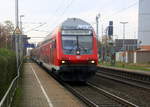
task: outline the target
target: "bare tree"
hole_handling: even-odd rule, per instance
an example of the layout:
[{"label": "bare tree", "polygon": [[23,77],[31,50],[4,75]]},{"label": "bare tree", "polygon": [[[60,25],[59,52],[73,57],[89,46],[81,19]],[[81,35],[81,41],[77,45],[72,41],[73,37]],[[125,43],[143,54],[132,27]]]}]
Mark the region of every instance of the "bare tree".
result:
[{"label": "bare tree", "polygon": [[11,21],[5,21],[4,24],[0,24],[0,48],[11,48],[11,35],[12,35],[14,30],[14,26]]}]

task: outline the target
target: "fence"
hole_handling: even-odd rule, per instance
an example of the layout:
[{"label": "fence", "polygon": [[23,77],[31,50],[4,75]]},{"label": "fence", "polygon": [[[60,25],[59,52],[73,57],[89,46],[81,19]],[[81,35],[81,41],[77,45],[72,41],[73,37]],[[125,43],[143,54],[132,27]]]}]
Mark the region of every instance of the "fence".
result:
[{"label": "fence", "polygon": [[17,71],[17,75],[12,81],[7,91],[4,96],[0,102],[0,107],[10,107],[11,105],[11,103],[13,99],[13,97],[15,93],[18,83],[18,82],[20,75],[20,70],[23,63],[23,60],[19,66],[18,70]]}]

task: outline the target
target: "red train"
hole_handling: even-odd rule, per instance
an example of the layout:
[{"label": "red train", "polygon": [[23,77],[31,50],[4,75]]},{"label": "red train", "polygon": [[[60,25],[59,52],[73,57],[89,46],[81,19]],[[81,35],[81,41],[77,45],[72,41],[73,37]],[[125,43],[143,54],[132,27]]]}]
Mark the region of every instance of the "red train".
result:
[{"label": "red train", "polygon": [[47,36],[43,42],[36,48],[32,50],[31,55],[36,61],[44,66],[54,73],[58,75],[62,80],[67,81],[80,81],[84,82],[94,75],[97,69],[98,57],[98,53],[96,35],[91,25],[88,23],[80,19],[76,18],[70,18],[65,21],[58,27],[56,28],[54,32]]}]

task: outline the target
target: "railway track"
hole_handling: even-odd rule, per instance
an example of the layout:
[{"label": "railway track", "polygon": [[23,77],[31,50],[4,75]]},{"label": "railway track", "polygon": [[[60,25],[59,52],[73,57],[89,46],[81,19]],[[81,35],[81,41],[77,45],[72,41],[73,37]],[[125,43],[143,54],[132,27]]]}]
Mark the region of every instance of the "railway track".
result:
[{"label": "railway track", "polygon": [[[106,82],[102,80],[94,80],[92,83],[91,81],[86,84],[83,85],[82,83],[81,85],[66,83],[59,80],[61,79],[56,78],[55,75],[54,75],[50,73],[54,78],[58,80],[59,84],[60,83],[72,93],[76,96],[88,106],[93,107],[139,107],[137,106],[141,107],[141,105],[144,105],[147,100],[148,102],[147,97],[144,103],[141,103],[139,104],[132,100],[128,97],[123,97],[125,96],[123,95],[127,93],[122,94],[119,95],[112,91],[111,91],[108,89],[103,88],[105,84],[106,84],[110,85],[111,83]],[[98,81],[100,81],[103,83],[98,83]],[[112,88],[114,88],[113,84],[111,87]],[[96,78],[99,78],[99,76],[96,76]],[[117,91],[120,93],[117,89],[114,90]],[[98,85],[103,85],[102,87]],[[133,98],[136,100],[135,97]],[[118,86],[120,86],[119,83]],[[127,86],[122,86],[125,87]],[[149,97],[148,98],[149,100]]]},{"label": "railway track", "polygon": [[112,94],[105,90],[99,88],[90,83],[82,84],[66,83],[57,78],[55,75],[51,74],[54,78],[66,88],[77,97],[90,107],[138,107],[138,106],[128,101],[123,99],[120,97],[116,96],[113,94]]},{"label": "railway track", "polygon": [[75,85],[76,86],[72,85],[65,84],[65,88],[66,86],[68,90],[72,92],[72,93],[83,101],[89,106],[92,107],[90,106],[95,107],[138,107],[138,106],[126,100],[122,99],[122,98],[110,93],[107,91],[97,87],[94,85],[90,83],[88,83],[83,86]]},{"label": "railway track", "polygon": [[108,71],[109,72],[105,71],[102,70],[96,73],[98,74],[95,75],[102,77],[117,81],[128,84],[129,85],[135,86],[141,88],[145,89],[150,90],[150,83],[149,79],[142,80],[141,78],[143,77],[139,78],[139,80],[133,76],[131,76],[135,74],[130,73],[132,74],[126,73],[128,74],[121,73],[119,74],[114,72]]},{"label": "railway track", "polygon": [[114,95],[121,97],[121,98],[133,103],[138,106],[141,107],[149,107],[150,105],[150,90],[144,89],[140,87],[140,88],[136,86],[127,84],[128,83],[124,83],[119,81],[119,82],[115,80],[106,78],[105,77],[96,75],[94,78],[89,81],[89,83],[93,84],[97,87],[99,88],[99,87],[104,90],[107,90],[108,92],[113,94]]},{"label": "railway track", "polygon": [[125,83],[127,83],[127,84],[135,86],[149,90],[150,90],[150,75],[145,73],[141,74],[143,73],[139,71],[140,72],[127,71],[127,72],[123,70],[123,71],[116,69],[111,69],[107,68],[109,69],[103,67],[99,67],[99,71],[98,71],[97,75],[100,76],[110,79]]},{"label": "railway track", "polygon": [[126,100],[125,100],[120,97],[118,97],[110,93],[105,90],[99,88],[90,83],[83,84],[73,83],[68,83],[64,82],[59,79],[54,75],[52,73],[48,73],[52,76],[61,84],[66,88],[73,94],[86,104],[87,106],[92,107],[139,107],[137,106],[136,105],[131,103]]},{"label": "railway track", "polygon": [[104,95],[113,100],[117,102],[121,105],[123,106],[134,107],[139,107],[137,105],[133,104],[133,103],[126,100],[111,93],[103,89],[98,87],[93,84],[89,83],[87,83],[87,84],[96,90],[100,92]]}]

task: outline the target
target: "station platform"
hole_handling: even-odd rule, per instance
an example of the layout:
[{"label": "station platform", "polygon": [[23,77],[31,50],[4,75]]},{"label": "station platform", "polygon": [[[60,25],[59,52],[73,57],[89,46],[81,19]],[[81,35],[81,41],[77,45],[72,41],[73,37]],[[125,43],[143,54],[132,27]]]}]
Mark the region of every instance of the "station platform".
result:
[{"label": "station platform", "polygon": [[24,69],[22,79],[22,85],[21,83],[22,91],[22,96],[20,100],[20,107],[87,107],[74,96],[62,86],[46,72],[37,65],[38,64],[32,63],[25,63],[24,65]]},{"label": "station platform", "polygon": [[110,66],[98,65],[99,67],[104,68],[111,69],[118,70],[126,72],[130,72],[138,74],[150,76],[150,71],[146,71],[138,70],[131,69],[121,68]]}]

